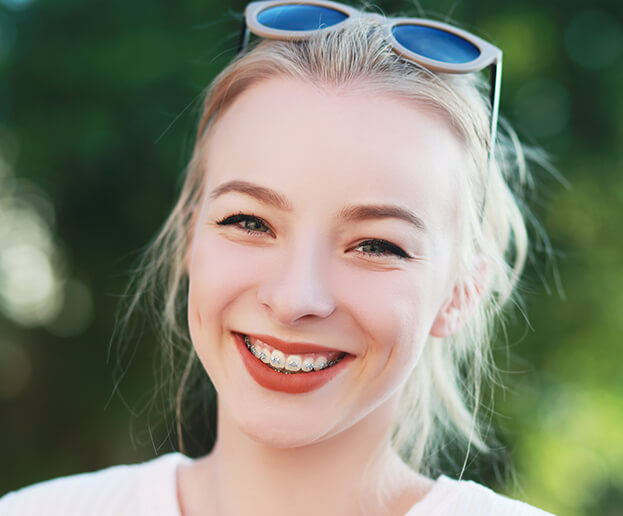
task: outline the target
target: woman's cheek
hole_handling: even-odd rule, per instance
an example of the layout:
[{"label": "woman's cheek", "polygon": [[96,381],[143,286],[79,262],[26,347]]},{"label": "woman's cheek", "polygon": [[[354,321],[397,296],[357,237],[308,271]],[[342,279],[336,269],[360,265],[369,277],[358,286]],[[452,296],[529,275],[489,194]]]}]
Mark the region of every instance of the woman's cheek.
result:
[{"label": "woman's cheek", "polygon": [[243,243],[230,241],[221,235],[216,234],[197,237],[193,245],[189,266],[189,316],[191,325],[198,322],[202,325],[207,321],[220,316],[234,300],[240,297],[241,293],[254,288],[258,285],[260,272],[266,270],[266,266],[270,263],[270,249],[256,247]]},{"label": "woman's cheek", "polygon": [[418,352],[414,345],[425,341],[428,330],[426,324],[431,318],[427,304],[422,302],[426,297],[426,278],[417,271],[400,269],[381,271],[375,271],[355,266],[344,267],[338,275],[339,290],[346,309],[363,329],[369,340],[366,352],[383,354],[392,360],[399,358],[403,360],[413,360],[413,355]]}]

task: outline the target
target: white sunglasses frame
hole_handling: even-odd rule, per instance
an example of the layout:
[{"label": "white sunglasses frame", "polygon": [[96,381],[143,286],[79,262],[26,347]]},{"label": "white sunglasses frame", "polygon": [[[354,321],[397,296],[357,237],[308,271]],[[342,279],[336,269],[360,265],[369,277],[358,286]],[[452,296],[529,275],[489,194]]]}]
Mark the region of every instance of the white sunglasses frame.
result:
[{"label": "white sunglasses frame", "polygon": [[[248,28],[252,33],[267,39],[292,40],[303,40],[320,31],[326,31],[335,30],[349,19],[364,18],[373,18],[381,21],[386,35],[397,53],[410,60],[419,64],[432,71],[446,73],[469,73],[479,71],[490,65],[501,62],[502,51],[498,48],[477,36],[466,31],[445,23],[427,19],[419,18],[400,17],[396,18],[383,16],[375,13],[367,13],[346,5],[328,0],[262,0],[249,3],[245,9],[245,21]],[[474,45],[481,52],[476,59],[465,63],[448,63],[428,58],[411,51],[399,43],[393,35],[391,29],[397,25],[414,25],[433,28],[452,34]],[[327,27],[306,31],[293,31],[270,28],[265,26],[258,21],[258,15],[266,9],[284,5],[306,5],[324,7],[346,14],[347,18],[343,21]],[[247,46],[245,41],[242,47]]]}]

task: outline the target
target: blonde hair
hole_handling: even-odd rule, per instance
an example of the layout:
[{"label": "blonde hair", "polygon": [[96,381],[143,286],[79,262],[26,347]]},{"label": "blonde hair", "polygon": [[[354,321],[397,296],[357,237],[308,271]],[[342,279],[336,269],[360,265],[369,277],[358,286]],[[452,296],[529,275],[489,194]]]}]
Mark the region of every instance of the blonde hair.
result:
[{"label": "blonde hair", "polygon": [[[120,327],[126,324],[141,302],[161,337],[165,362],[171,366],[162,377],[173,389],[180,451],[184,452],[182,402],[187,394],[200,392],[203,398],[209,389],[209,382],[194,352],[187,330],[186,308],[188,283],[184,263],[193,215],[201,197],[204,171],[201,165],[202,150],[211,126],[243,91],[259,81],[280,76],[293,77],[316,84],[350,88],[366,88],[432,106],[449,119],[468,151],[469,160],[460,179],[460,237],[455,288],[460,302],[480,297],[475,313],[460,331],[445,339],[431,338],[403,391],[393,434],[393,445],[407,463],[421,472],[434,472],[445,443],[451,440],[487,452],[486,425],[479,425],[477,415],[481,406],[483,380],[495,379],[490,347],[492,324],[511,298],[526,258],[527,238],[519,201],[508,184],[526,185],[527,173],[523,152],[513,132],[509,129],[496,142],[492,162],[488,164],[490,115],[486,88],[478,74],[450,75],[434,74],[398,56],[389,45],[375,20],[361,19],[343,25],[339,30],[324,32],[301,42],[272,41],[264,40],[238,57],[216,77],[205,95],[196,143],[179,199],[158,235],[145,252],[131,286],[133,294]],[[486,263],[486,282],[473,281],[482,271],[482,263]]]}]

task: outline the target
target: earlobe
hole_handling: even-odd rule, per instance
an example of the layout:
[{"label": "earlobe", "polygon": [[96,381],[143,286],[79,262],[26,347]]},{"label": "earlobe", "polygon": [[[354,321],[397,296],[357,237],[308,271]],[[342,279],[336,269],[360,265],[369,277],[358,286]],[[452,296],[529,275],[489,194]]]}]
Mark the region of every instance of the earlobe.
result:
[{"label": "earlobe", "polygon": [[487,270],[486,261],[483,257],[479,255],[474,271],[467,280],[454,286],[452,293],[442,306],[437,315],[430,330],[430,336],[441,338],[447,337],[455,333],[464,327],[470,320],[474,314],[479,304],[486,289],[487,283]]}]

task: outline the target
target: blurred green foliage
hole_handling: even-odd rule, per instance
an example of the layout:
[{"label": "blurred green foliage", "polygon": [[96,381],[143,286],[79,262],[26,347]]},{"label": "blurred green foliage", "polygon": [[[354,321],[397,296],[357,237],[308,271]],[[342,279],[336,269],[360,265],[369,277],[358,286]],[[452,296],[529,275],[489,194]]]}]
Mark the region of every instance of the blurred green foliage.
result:
[{"label": "blurred green foliage", "polygon": [[[118,395],[112,395],[114,358],[107,356],[117,304],[137,254],[161,224],[179,189],[179,176],[189,156],[201,91],[232,56],[244,2],[154,1],[0,0],[0,211],[9,194],[39,214],[30,226],[45,235],[61,298],[56,298],[56,311],[34,322],[0,314],[0,493],[49,478],[147,459],[175,447],[169,427],[148,425],[159,417],[142,409],[153,388],[154,353],[148,338],[138,345]],[[492,486],[560,515],[614,515],[623,512],[623,372],[619,364],[623,331],[623,248],[620,229],[623,203],[623,4],[615,0],[569,1],[420,0],[419,9],[434,17],[454,20],[504,49],[502,112],[527,140],[545,148],[569,185],[539,170],[533,209],[552,240],[557,266],[548,265],[543,245],[537,245],[523,287],[529,325],[520,314],[509,322],[510,354],[499,353],[508,391],[498,390],[495,423],[516,464],[517,482]],[[407,1],[378,1],[384,12],[419,14]]]}]

